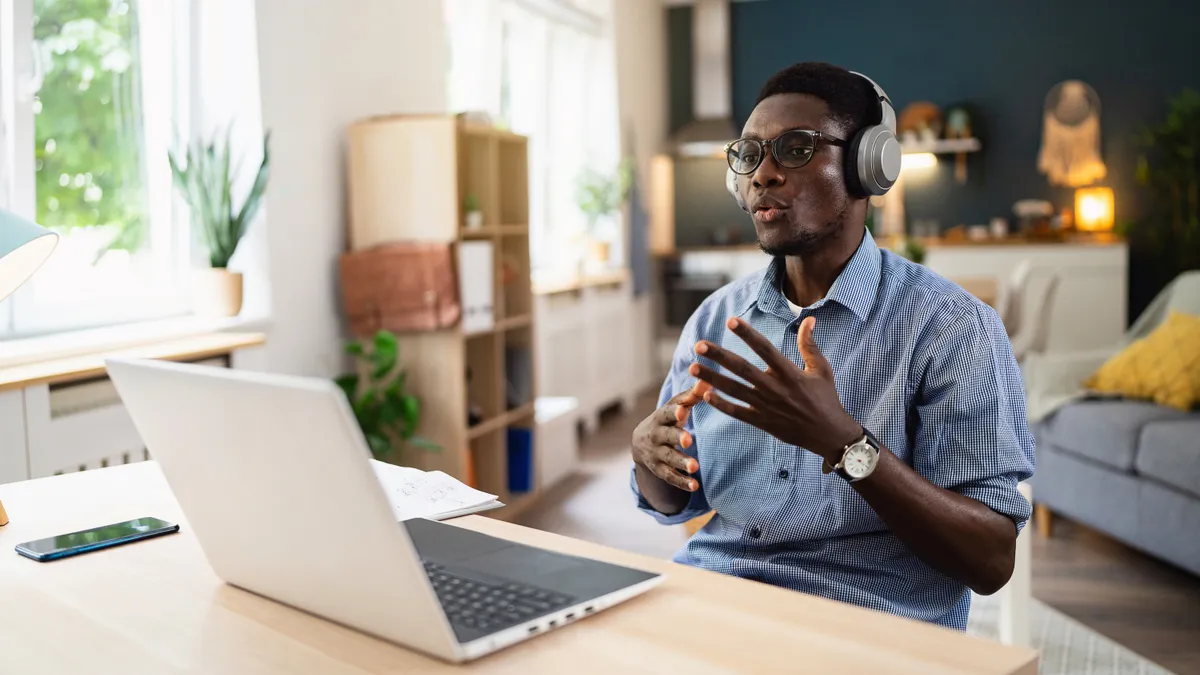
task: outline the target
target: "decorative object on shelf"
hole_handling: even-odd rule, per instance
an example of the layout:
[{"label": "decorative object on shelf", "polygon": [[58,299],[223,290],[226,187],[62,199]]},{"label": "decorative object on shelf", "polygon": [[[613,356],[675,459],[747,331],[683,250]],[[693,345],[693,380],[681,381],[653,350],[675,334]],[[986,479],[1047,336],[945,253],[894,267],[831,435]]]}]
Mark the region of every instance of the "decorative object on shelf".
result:
[{"label": "decorative object on shelf", "polygon": [[398,463],[408,449],[436,451],[441,447],[415,434],[421,417],[421,406],[418,398],[405,391],[406,372],[399,366],[399,349],[396,335],[387,331],[378,331],[370,341],[355,341],[346,345],[345,352],[355,358],[355,372],[341,376],[335,380],[346,395],[373,455],[380,461]]},{"label": "decorative object on shelf", "polygon": [[926,250],[923,244],[915,237],[905,237],[897,239],[893,251],[898,254],[917,264],[923,264],[926,254]]},{"label": "decorative object on shelf", "polygon": [[[631,186],[634,165],[632,159],[626,158],[619,163],[615,171],[610,175],[605,175],[589,167],[582,172],[578,180],[577,195],[577,205],[587,218],[587,233],[590,239],[589,246],[590,261],[602,267],[607,265],[610,255],[610,247],[618,238],[615,231],[616,224],[611,219],[625,203]],[[608,224],[608,232],[601,232],[601,224]]]},{"label": "decorative object on shelf", "polygon": [[[955,106],[948,110],[946,116],[946,139],[968,139],[972,138],[971,116],[967,108],[963,106]],[[954,173],[956,181],[960,184],[966,183],[967,177],[966,152],[957,152],[955,159],[955,169]]]},{"label": "decorative object on shelf", "polygon": [[175,184],[191,212],[192,223],[199,231],[207,249],[211,268],[194,272],[192,289],[193,311],[199,316],[218,317],[236,316],[241,310],[243,286],[241,273],[228,271],[228,265],[259,209],[267,185],[269,168],[269,133],[263,137],[262,157],[255,178],[240,207],[235,207],[232,195],[237,178],[230,145],[231,128],[226,130],[222,138],[191,141],[180,158],[175,152],[167,152]]},{"label": "decorative object on shelf", "polygon": [[452,245],[448,243],[404,242],[344,253],[339,258],[340,281],[343,304],[354,337],[370,336],[380,330],[407,332],[436,330],[456,325],[463,313],[459,292]]},{"label": "decorative object on shelf", "polygon": [[908,143],[931,143],[942,137],[943,123],[942,114],[939,107],[930,102],[923,101],[909,104],[901,111],[897,120],[897,131],[902,141]]},{"label": "decorative object on shelf", "polygon": [[1155,257],[1156,285],[1161,287],[1185,270],[1200,268],[1200,198],[1196,182],[1200,173],[1200,93],[1186,88],[1169,100],[1167,112],[1163,121],[1142,131],[1135,141],[1140,152],[1135,172],[1135,180],[1144,190],[1146,199],[1139,200],[1143,217],[1131,225],[1122,224],[1121,233],[1136,240],[1139,247]]},{"label": "decorative object on shelf", "polygon": [[480,208],[480,203],[478,197],[473,193],[469,193],[464,197],[463,206],[466,230],[477,230],[482,228],[484,218],[483,213]]},{"label": "decorative object on shelf", "polygon": [[[59,235],[13,213],[5,210],[0,210],[0,301],[4,300],[33,275],[52,254],[59,242]],[[1,502],[0,505],[0,527],[7,525],[10,520]]]},{"label": "decorative object on shelf", "polygon": [[1024,236],[1031,238],[1054,238],[1061,233],[1052,226],[1052,219],[1055,213],[1054,206],[1049,202],[1044,200],[1026,199],[1014,203],[1013,210],[1018,220],[1018,231]]},{"label": "decorative object on shelf", "polygon": [[1038,170],[1047,176],[1051,185],[1070,187],[1082,187],[1104,178],[1106,174],[1106,168],[1100,156],[1100,101],[1097,93],[1090,85],[1078,80],[1067,80],[1054,86],[1045,98],[1043,136],[1038,158]]},{"label": "decorative object on shelf", "polygon": [[1080,188],[1075,191],[1075,208],[1074,223],[1077,230],[1092,232],[1112,231],[1114,224],[1114,197],[1112,189],[1107,187],[1094,187],[1092,188]]},{"label": "decorative object on shelf", "polygon": [[993,217],[989,224],[990,233],[993,238],[1002,239],[1008,236],[1009,225],[1007,219],[1000,217]]}]

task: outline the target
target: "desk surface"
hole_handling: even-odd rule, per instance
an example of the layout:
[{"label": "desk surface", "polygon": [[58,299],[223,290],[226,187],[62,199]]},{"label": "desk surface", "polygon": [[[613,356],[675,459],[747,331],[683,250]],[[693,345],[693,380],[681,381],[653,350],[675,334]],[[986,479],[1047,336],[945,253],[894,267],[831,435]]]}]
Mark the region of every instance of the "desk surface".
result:
[{"label": "desk surface", "polygon": [[[12,523],[0,529],[0,671],[27,675],[73,673],[171,674],[187,673],[360,675],[367,673],[451,672],[457,668],[223,584],[212,571],[155,462],[135,464],[0,486]],[[531,673],[535,672],[790,673],[1037,673],[1036,652],[988,641],[938,627],[476,516],[459,519],[454,524],[551,549],[668,573],[668,581],[644,596],[462,667],[473,672]],[[181,533],[44,565],[20,557],[12,549],[19,542],[142,516],[155,516],[180,522]]]}]

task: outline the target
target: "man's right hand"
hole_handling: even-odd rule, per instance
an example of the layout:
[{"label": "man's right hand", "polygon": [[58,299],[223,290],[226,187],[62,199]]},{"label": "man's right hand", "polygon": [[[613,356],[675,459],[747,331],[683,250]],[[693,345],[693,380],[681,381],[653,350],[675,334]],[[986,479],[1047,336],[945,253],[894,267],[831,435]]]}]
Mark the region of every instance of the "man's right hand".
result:
[{"label": "man's right hand", "polygon": [[[693,388],[675,396],[639,424],[634,432],[632,442],[632,456],[637,467],[638,483],[646,499],[658,510],[666,512],[661,506],[677,512],[686,504],[686,499],[680,504],[681,491],[691,493],[700,488],[698,482],[686,474],[695,473],[699,467],[696,459],[678,451],[677,447],[689,448],[693,442],[691,435],[682,428],[692,407],[703,400],[703,395],[710,387],[701,381]],[[675,490],[664,490],[668,485]]]}]

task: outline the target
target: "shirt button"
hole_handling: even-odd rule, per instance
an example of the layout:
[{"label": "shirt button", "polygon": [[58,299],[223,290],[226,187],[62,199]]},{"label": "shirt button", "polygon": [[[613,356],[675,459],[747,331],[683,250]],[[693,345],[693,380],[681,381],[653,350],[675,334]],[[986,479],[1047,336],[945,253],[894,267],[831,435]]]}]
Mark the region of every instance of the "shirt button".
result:
[{"label": "shirt button", "polygon": [[749,531],[750,538],[757,539],[763,534],[760,528],[754,525]]},{"label": "shirt button", "polygon": [[781,469],[778,474],[779,478],[786,480],[788,479],[790,474],[789,474],[788,470],[785,469]]}]

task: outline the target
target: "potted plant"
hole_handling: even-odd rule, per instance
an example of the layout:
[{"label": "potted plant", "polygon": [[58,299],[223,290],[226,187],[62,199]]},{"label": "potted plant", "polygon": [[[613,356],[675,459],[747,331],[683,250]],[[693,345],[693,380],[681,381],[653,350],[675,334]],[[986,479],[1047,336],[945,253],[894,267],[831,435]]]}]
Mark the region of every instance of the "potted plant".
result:
[{"label": "potted plant", "polygon": [[208,254],[210,268],[194,272],[192,288],[194,313],[201,316],[216,317],[236,316],[241,310],[243,289],[241,272],[229,272],[228,265],[261,205],[268,178],[269,156],[269,134],[264,136],[261,162],[253,183],[239,206],[235,206],[233,192],[237,178],[231,155],[230,135],[228,131],[221,137],[207,140],[196,139],[184,149],[182,158],[172,151],[168,155],[175,185],[190,210],[193,227],[199,232]]},{"label": "potted plant", "polygon": [[609,249],[613,242],[612,233],[599,231],[601,223],[611,224],[611,218],[624,204],[628,196],[633,176],[633,162],[627,159],[622,161],[612,175],[604,175],[590,168],[585,169],[578,178],[577,205],[587,218],[587,233],[590,238],[589,246],[591,260],[600,264],[608,263]]},{"label": "potted plant", "polygon": [[481,228],[483,224],[483,214],[480,208],[480,203],[478,198],[474,193],[469,193],[465,195],[463,202],[463,209],[465,216],[465,223],[468,230],[475,230]]},{"label": "potted plant", "polygon": [[345,351],[355,358],[355,371],[337,378],[336,382],[344,392],[373,455],[382,462],[399,463],[406,449],[439,450],[438,445],[415,434],[420,421],[421,407],[419,399],[405,390],[406,373],[399,365],[397,336],[389,331],[378,331],[369,342],[355,341],[346,345]]}]

